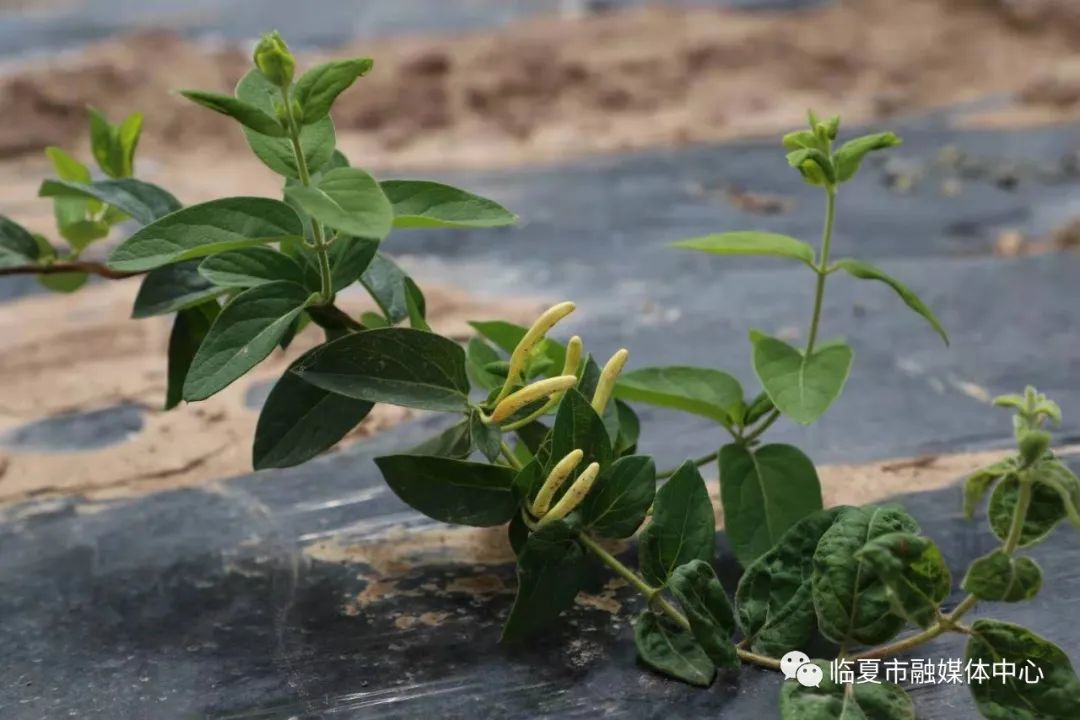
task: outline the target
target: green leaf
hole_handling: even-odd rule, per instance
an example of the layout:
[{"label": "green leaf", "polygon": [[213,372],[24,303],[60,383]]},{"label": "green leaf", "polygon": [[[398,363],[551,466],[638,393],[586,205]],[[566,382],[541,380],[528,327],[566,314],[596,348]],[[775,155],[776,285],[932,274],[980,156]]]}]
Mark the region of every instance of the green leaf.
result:
[{"label": "green leaf", "polygon": [[[111,227],[103,221],[87,220],[77,220],[77,221],[60,224],[59,229],[60,233],[76,251],[81,251],[91,243],[107,236]],[[56,198],[57,206],[71,198]]]},{"label": "green leaf", "polygon": [[232,197],[208,202],[178,210],[140,229],[113,251],[109,258],[109,265],[117,270],[138,272],[185,260],[202,257],[223,252],[302,236],[302,226],[296,213],[285,203],[267,198],[249,197]]},{"label": "green leaf", "polygon": [[1073,526],[1080,529],[1080,480],[1067,466],[1055,459],[1046,459],[1037,463],[1031,470],[1035,484],[1053,489],[1058,494],[1067,516]]},{"label": "green leaf", "polygon": [[[497,320],[493,321],[468,321],[470,325],[482,335],[493,342],[497,347],[508,353],[512,353],[515,348],[527,332],[528,328],[509,322]],[[548,360],[550,364],[546,373],[549,377],[561,374],[565,362],[566,346],[550,338],[544,338],[530,353],[533,363],[543,359]]]},{"label": "green leaf", "polygon": [[59,179],[87,183],[91,182],[91,174],[89,169],[81,162],[59,147],[51,146],[45,148],[45,153],[51,162]]},{"label": "green leaf", "polygon": [[495,462],[501,453],[502,435],[498,428],[490,425],[484,424],[479,413],[475,410],[469,414],[469,430],[473,444],[491,462]]},{"label": "green leaf", "polygon": [[20,225],[0,214],[0,268],[15,267],[33,263],[39,259],[40,249],[37,242],[32,234]]},{"label": "green leaf", "polygon": [[976,509],[981,500],[996,482],[1005,477],[1014,474],[1019,468],[1018,459],[1014,456],[999,461],[979,470],[965,480],[963,505],[965,517],[970,521],[973,517]]},{"label": "green leaf", "polygon": [[656,480],[655,464],[651,458],[644,456],[628,456],[616,460],[601,472],[593,488],[581,505],[582,524],[601,537],[624,538],[632,536],[644,520],[655,496]]},{"label": "green leaf", "polygon": [[512,642],[523,640],[552,625],[563,611],[570,607],[589,574],[589,567],[583,550],[577,541],[577,530],[564,520],[559,520],[529,535],[518,556],[518,587],[514,603],[503,629],[502,640]]},{"label": "green leaf", "polygon": [[88,280],[88,275],[85,273],[52,273],[54,274],[38,275],[38,282],[43,286],[54,292],[69,293],[74,292],[83,286]]},{"label": "green leaf", "polygon": [[[339,236],[330,247],[329,252],[333,290],[339,292],[358,280],[373,261],[380,243],[376,240],[346,236]],[[295,253],[297,260],[303,266],[304,284],[314,291],[321,289],[321,273],[318,255],[312,250],[305,247]]]},{"label": "green leaf", "polygon": [[360,276],[360,281],[379,306],[390,325],[396,324],[408,318],[408,305],[405,280],[408,276],[388,257],[381,253],[376,253],[368,266]]},{"label": "green leaf", "polygon": [[437,456],[461,459],[467,459],[472,452],[473,448],[470,419],[466,418],[422,442],[409,450],[409,455]]},{"label": "green leaf", "polygon": [[[1074,720],[1080,704],[1080,682],[1065,652],[1051,642],[1020,626],[999,621],[981,619],[974,622],[966,653],[968,663],[983,663],[990,677],[980,682],[972,681],[969,686],[980,713],[989,720]],[[993,677],[994,663],[1012,663],[1019,673],[1022,668],[1027,670],[1034,682],[1027,682],[1019,677]]]},{"label": "green leaf", "polygon": [[855,642],[872,645],[887,641],[904,626],[904,618],[893,612],[886,585],[856,553],[877,537],[896,532],[919,533],[918,525],[903,509],[896,506],[870,506],[859,508],[848,508],[841,512],[833,524],[822,536],[813,557],[812,593],[820,630],[825,637],[837,643]]},{"label": "green leaf", "polygon": [[837,178],[838,182],[842,183],[851,179],[857,172],[863,159],[868,153],[897,146],[903,142],[894,132],[883,132],[869,135],[854,139],[843,144],[834,154]]},{"label": "green leaf", "polygon": [[913,292],[903,284],[869,263],[853,259],[842,259],[835,262],[835,267],[844,270],[856,278],[883,282],[894,290],[908,307],[925,319],[941,337],[947,346],[949,339],[942,325],[929,307]]},{"label": "green leaf", "polygon": [[135,300],[132,317],[136,319],[159,315],[168,314],[199,305],[224,293],[226,289],[217,287],[199,273],[199,261],[195,260],[165,266],[152,271],[144,276]]},{"label": "green leaf", "polygon": [[820,685],[807,687],[796,681],[783,682],[780,698],[780,720],[916,720],[915,708],[909,696],[897,685],[883,682],[840,685],[830,679],[828,663],[820,661],[814,663],[821,669],[823,678]]},{"label": "green leaf", "polygon": [[203,260],[198,267],[199,274],[218,287],[241,288],[248,288],[274,281],[289,281],[299,285],[303,284],[303,273],[300,267],[292,258],[270,247],[255,246],[216,254]]},{"label": "green leaf", "polygon": [[620,457],[635,452],[640,434],[640,422],[638,416],[629,405],[620,400],[616,400],[614,405],[618,422],[618,430],[614,450],[615,457]]},{"label": "green leaf", "polygon": [[94,199],[118,209],[131,217],[141,224],[146,225],[180,209],[182,205],[174,196],[158,186],[130,178],[124,178],[87,183],[59,180],[47,180],[42,183],[38,193],[40,197],[77,197]]},{"label": "green leaf", "polygon": [[499,525],[509,521],[517,509],[517,503],[510,489],[517,471],[505,466],[470,462],[446,457],[407,455],[395,455],[376,458],[375,462],[392,491],[408,505],[431,518],[444,522],[481,527]]},{"label": "green leaf", "polygon": [[740,580],[735,596],[739,622],[753,651],[769,656],[780,657],[790,651],[799,650],[807,646],[817,626],[812,596],[813,554],[822,536],[832,525],[843,508],[837,507],[819,511],[809,515],[794,525],[783,535],[772,549],[747,567]]},{"label": "green leaf", "polygon": [[881,535],[867,543],[856,554],[856,558],[864,562],[885,584],[894,612],[924,629],[936,623],[939,605],[948,597],[951,588],[951,574],[937,546],[927,538],[904,532]]},{"label": "green leaf", "polygon": [[236,296],[222,311],[215,321],[194,359],[186,379],[183,392],[184,399],[191,401],[205,399],[225,388],[267,357],[277,345],[293,321],[310,301],[310,293],[301,286],[285,281],[277,281],[249,289]]},{"label": "green leaf", "polygon": [[712,561],[715,550],[715,517],[705,484],[695,464],[688,460],[678,468],[671,478],[656,492],[652,520],[640,535],[639,552],[640,568],[646,580],[655,585],[664,585],[676,567],[694,560]]},{"label": "green leaf", "polygon": [[296,83],[294,90],[294,96],[303,110],[303,123],[308,124],[327,116],[336,98],[359,78],[368,73],[374,64],[370,58],[353,58],[333,61],[312,68],[303,74]]},{"label": "green leaf", "polygon": [[182,399],[182,391],[187,374],[193,359],[220,310],[217,301],[209,300],[197,305],[179,310],[176,315],[170,337],[168,351],[167,389],[164,409],[169,410],[177,406]]},{"label": "green leaf", "polygon": [[426,320],[426,301],[422,292],[418,285],[411,278],[405,277],[406,302],[410,324],[413,328],[427,331],[431,331],[431,327]]},{"label": "green leaf", "polygon": [[[602,371],[592,355],[587,355],[582,364],[576,389],[587,398],[594,398],[599,382]],[[618,412],[613,402],[608,402],[600,416],[607,432],[610,443],[614,446],[618,436],[619,428]],[[561,368],[556,368],[549,359],[542,355],[530,361],[526,374],[530,377],[540,374],[561,374]]]},{"label": "green leaf", "polygon": [[989,601],[1016,602],[1033,599],[1040,589],[1042,584],[1042,573],[1039,567],[1032,559],[1025,557],[1013,558],[999,549],[973,561],[962,582],[963,589],[981,600]]},{"label": "green leaf", "polygon": [[480,338],[472,337],[466,345],[466,366],[469,378],[474,384],[485,390],[490,391],[501,387],[504,379],[484,369],[490,364],[500,360],[499,354]]},{"label": "green leaf", "polygon": [[448,185],[430,181],[391,180],[380,183],[394,209],[394,227],[405,228],[471,227],[480,228],[496,227],[512,225],[518,218],[496,202]]},{"label": "green leaf", "polygon": [[[265,165],[278,174],[291,179],[299,179],[300,176],[291,142],[286,138],[276,138],[263,135],[247,128],[242,128],[251,150]],[[336,140],[334,124],[328,116],[314,123],[303,125],[300,130],[300,144],[308,168],[314,171],[326,165],[333,156]],[[280,99],[280,89],[275,86],[256,68],[246,73],[237,85],[235,91],[236,97],[269,113],[274,113],[274,99]]]},{"label": "green leaf", "polygon": [[849,346],[842,344],[830,344],[817,349],[809,356],[776,338],[761,336],[756,338],[753,347],[753,364],[756,375],[775,406],[781,413],[802,424],[810,424],[823,414],[841,393],[851,367],[853,352]]},{"label": "green leaf", "polygon": [[[71,197],[67,198],[56,198],[54,202],[54,212],[58,227],[64,235],[64,228],[80,222],[86,222],[87,212],[97,213],[101,208],[101,204],[98,200]],[[51,146],[45,149],[45,153],[50,160],[59,179],[84,183],[92,182],[89,168],[60,148]]]},{"label": "green leaf", "polygon": [[798,449],[789,445],[773,444],[751,449],[741,444],[729,444],[722,448],[719,455],[720,485],[726,530],[733,552],[740,563],[746,566],[772,549],[784,534],[801,519],[823,507],[820,483],[812,461]]},{"label": "green leaf", "polygon": [[258,107],[232,96],[210,92],[190,90],[182,90],[179,94],[196,103],[221,114],[231,117],[239,122],[244,126],[260,134],[278,138],[286,136],[285,128],[275,117],[265,112]]},{"label": "green leaf", "polygon": [[348,335],[319,347],[293,370],[304,379],[327,390],[358,399],[438,411],[464,411],[468,406],[469,385],[465,372],[464,351],[453,341],[431,333],[405,328],[382,328]]},{"label": "green leaf", "polygon": [[700,251],[720,255],[748,255],[786,257],[800,261],[814,268],[815,253],[811,245],[789,236],[771,233],[751,231],[738,231],[711,235],[674,242],[673,247]]},{"label": "green leaf", "polygon": [[634,636],[639,658],[643,663],[663,674],[699,687],[710,687],[715,676],[716,669],[712,661],[691,633],[664,620],[647,610],[634,623]]},{"label": "green leaf", "polygon": [[118,132],[99,111],[92,107],[88,107],[92,154],[101,170],[112,178],[120,178],[124,176],[123,158],[118,138]]},{"label": "green leaf", "polygon": [[309,384],[287,369],[274,385],[261,410],[255,432],[253,451],[253,465],[256,470],[296,466],[315,457],[339,442],[369,414],[374,404],[335,394]]},{"label": "green leaf", "polygon": [[140,137],[143,123],[143,114],[135,112],[127,117],[116,130],[115,139],[116,151],[120,158],[123,178],[134,175],[134,158]]},{"label": "green leaf", "polygon": [[319,222],[353,236],[380,240],[389,234],[393,221],[393,210],[381,188],[372,176],[357,168],[345,167],[331,170],[324,174],[316,186],[308,187],[297,185],[286,188],[286,196]]},{"label": "green leaf", "polygon": [[735,629],[735,619],[730,603],[711,565],[703,560],[695,560],[676,568],[669,582],[670,590],[682,607],[690,624],[693,635],[712,661],[720,668],[738,668],[740,663],[735,645],[732,640]]},{"label": "green leaf", "polygon": [[626,401],[639,402],[701,415],[729,427],[733,424],[732,412],[741,402],[743,393],[741,385],[733,376],[718,370],[679,366],[642,368],[621,375],[615,389],[615,396]]},{"label": "green leaf", "polygon": [[608,467],[612,459],[612,449],[608,433],[602,420],[585,397],[576,388],[571,388],[564,396],[559,406],[552,429],[550,457],[545,466],[545,471],[550,472],[554,465],[575,449],[583,450],[584,456],[579,466],[582,470],[593,462],[598,462],[602,470]]},{"label": "green leaf", "polygon": [[[1058,492],[1047,485],[1035,483],[1032,488],[1032,499],[1024,521],[1018,547],[1029,547],[1043,541],[1060,521],[1066,518],[1067,511]],[[998,538],[1004,541],[1009,535],[1020,489],[1020,482],[1016,475],[1007,477],[997,484],[991,496],[988,511],[988,518],[991,529]]]}]

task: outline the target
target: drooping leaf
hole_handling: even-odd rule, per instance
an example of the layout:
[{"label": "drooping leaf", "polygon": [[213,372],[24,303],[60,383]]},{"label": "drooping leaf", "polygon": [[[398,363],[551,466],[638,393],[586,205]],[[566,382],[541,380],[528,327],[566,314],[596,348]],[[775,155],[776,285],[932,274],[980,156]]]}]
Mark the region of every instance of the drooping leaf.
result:
[{"label": "drooping leaf", "polygon": [[718,370],[690,367],[673,366],[644,368],[621,374],[615,389],[615,396],[625,401],[640,402],[701,415],[729,427],[733,424],[732,411],[741,403],[743,392],[740,383],[733,376]]},{"label": "drooping leaf", "polygon": [[408,305],[405,280],[408,276],[388,256],[377,252],[359,279],[379,306],[389,324],[394,325],[408,318]]},{"label": "drooping leaf", "polygon": [[294,185],[286,188],[286,196],[301,207],[318,222],[352,236],[380,240],[389,233],[393,222],[393,209],[378,183],[371,175],[357,168],[345,167],[331,170],[323,174],[316,186]]},{"label": "drooping leaf", "polygon": [[820,539],[813,558],[812,593],[820,631],[826,638],[838,643],[856,642],[871,645],[887,641],[904,626],[904,618],[894,612],[885,582],[876,575],[865,560],[856,557],[856,553],[876,538],[895,532],[919,533],[918,525],[904,510],[896,506],[869,506],[844,509]]},{"label": "drooping leaf", "polygon": [[286,137],[286,132],[281,122],[258,107],[232,96],[211,92],[191,90],[182,90],[179,94],[196,103],[221,114],[231,117],[246,127],[256,132],[269,137]]},{"label": "drooping leaf", "polygon": [[[300,175],[291,142],[286,138],[273,138],[243,127],[246,139],[252,151],[267,167],[286,178],[299,179]],[[300,130],[300,144],[309,172],[314,172],[331,161],[336,143],[334,124],[328,116],[314,123],[303,125]],[[280,89],[275,86],[257,69],[252,69],[240,80],[235,89],[236,97],[269,113],[274,113],[274,100],[280,100]]]},{"label": "drooping leaf", "polygon": [[[980,619],[973,623],[966,651],[968,664],[981,664],[989,677],[977,682],[973,679],[969,686],[980,713],[988,720],[1073,720],[1080,705],[1080,682],[1066,653],[1053,643],[1023,627],[1002,621]],[[1010,663],[1017,669],[1017,677],[993,677],[994,663]],[[1022,669],[1031,681],[1026,681],[1018,675]]]},{"label": "drooping leaf", "polygon": [[782,684],[780,699],[780,720],[916,720],[915,708],[909,696],[898,686],[887,682],[861,683],[850,685],[841,685],[830,679],[828,663],[820,661],[814,662],[821,671],[822,679],[820,685],[807,687],[796,681],[788,681]]},{"label": "drooping leaf", "polygon": [[902,142],[898,136],[891,132],[883,132],[869,135],[854,139],[843,144],[834,154],[836,170],[837,181],[841,183],[848,181],[856,174],[863,159],[868,153],[897,146]]},{"label": "drooping leaf", "polygon": [[701,687],[707,687],[712,684],[716,671],[715,666],[691,632],[676,626],[647,610],[634,623],[634,636],[639,658],[643,663],[665,675]]},{"label": "drooping leaf", "polygon": [[299,285],[303,284],[303,274],[299,265],[289,256],[270,247],[255,246],[221,253],[205,258],[198,267],[198,273],[216,286],[234,288],[247,288],[275,281],[289,281]]},{"label": "drooping leaf", "polygon": [[195,306],[179,310],[174,320],[168,347],[168,366],[166,399],[164,409],[169,410],[177,406],[182,399],[182,391],[187,374],[194,356],[205,338],[220,309],[216,300],[209,300]]},{"label": "drooping leaf", "polygon": [[297,80],[294,90],[294,96],[303,111],[303,122],[307,125],[327,116],[336,98],[359,78],[368,73],[374,65],[370,58],[352,58],[341,60],[336,60],[311,68]]},{"label": "drooping leaf", "polygon": [[669,480],[656,492],[652,520],[640,535],[639,552],[640,569],[646,580],[655,585],[664,585],[676,567],[694,560],[712,561],[715,550],[715,519],[706,486],[695,464],[690,460],[679,467]]},{"label": "drooping leaf", "polygon": [[634,534],[643,521],[655,495],[656,481],[655,464],[651,458],[644,456],[628,456],[616,460],[600,473],[593,488],[581,505],[582,524],[594,534],[602,537],[625,538]]},{"label": "drooping leaf", "polygon": [[1019,463],[1017,457],[1013,456],[1004,459],[979,470],[965,480],[963,509],[965,516],[968,520],[972,519],[979,503],[986,494],[997,481],[1016,472],[1019,468]]},{"label": "drooping leaf", "polygon": [[784,534],[801,519],[822,508],[821,485],[812,461],[796,448],[789,445],[773,444],[751,449],[742,444],[728,444],[721,449],[719,457],[721,498],[724,514],[726,531],[736,557],[745,567],[772,549]]},{"label": "drooping leaf", "polygon": [[183,395],[186,400],[202,400],[222,390],[259,363],[273,351],[292,322],[310,301],[310,293],[301,286],[285,281],[278,281],[251,288],[237,295],[219,314],[192,362],[184,386]]},{"label": "drooping leaf", "polygon": [[465,372],[464,351],[453,341],[435,334],[406,328],[382,328],[348,335],[321,346],[307,356],[292,370],[313,385],[357,399],[439,411],[464,411],[467,407],[469,385]]},{"label": "drooping leaf", "polygon": [[256,427],[253,448],[253,466],[256,470],[289,467],[301,464],[325,451],[341,440],[369,414],[373,403],[337,395],[307,383],[287,369],[275,384],[262,407]]},{"label": "drooping leaf", "polygon": [[[1018,547],[1029,547],[1043,541],[1060,521],[1066,518],[1067,512],[1059,494],[1052,488],[1036,482],[1032,488],[1032,499],[1023,524]],[[988,509],[988,518],[991,529],[998,538],[1004,541],[1009,535],[1020,490],[1020,481],[1014,474],[999,482],[992,493]]]},{"label": "drooping leaf", "polygon": [[839,268],[860,279],[875,280],[882,282],[892,288],[908,307],[925,319],[941,337],[947,346],[949,339],[942,325],[933,312],[917,295],[904,285],[881,270],[869,263],[853,259],[842,259],[835,262],[835,267]]},{"label": "drooping leaf", "polygon": [[227,289],[217,287],[198,272],[199,260],[194,260],[169,265],[153,270],[144,276],[134,303],[132,317],[137,319],[158,315],[168,314],[199,305],[224,293]]},{"label": "drooping leaf", "polygon": [[746,567],[736,592],[736,604],[739,622],[753,651],[779,658],[788,652],[804,648],[811,638],[817,624],[812,597],[813,555],[821,538],[844,508],[838,507],[819,511],[805,517],[786,532],[771,550]]},{"label": "drooping leaf", "polygon": [[513,225],[518,217],[493,201],[445,184],[429,181],[391,180],[380,183],[394,210],[394,227],[403,228],[469,227],[486,228]]},{"label": "drooping leaf", "polygon": [[677,248],[690,249],[717,255],[747,255],[784,257],[800,261],[814,268],[815,253],[811,245],[788,236],[772,233],[749,231],[739,231],[711,235],[679,241],[672,245]]},{"label": "drooping leaf", "polygon": [[1013,558],[998,549],[987,555],[981,557],[972,562],[962,582],[963,589],[981,600],[989,601],[1016,602],[1032,599],[1040,590],[1042,583],[1042,573],[1038,565],[1032,559],[1025,557]]},{"label": "drooping leaf", "polygon": [[469,416],[469,429],[472,440],[472,445],[478,449],[491,462],[495,462],[501,453],[502,435],[497,427],[489,425],[483,423],[479,412],[474,410]]},{"label": "drooping leaf", "polygon": [[753,346],[753,364],[756,375],[777,409],[786,416],[802,424],[810,424],[823,414],[842,392],[852,362],[853,352],[849,346],[842,344],[831,344],[818,348],[809,356],[778,339],[765,336],[756,336]]},{"label": "drooping leaf", "polygon": [[77,197],[94,199],[116,208],[143,225],[149,224],[178,210],[182,207],[180,203],[174,196],[158,186],[131,178],[122,178],[85,183],[61,180],[47,180],[42,183],[38,193],[40,197]]},{"label": "drooping leaf", "polygon": [[690,624],[693,635],[712,661],[720,668],[738,668],[740,664],[736,648],[732,639],[735,629],[735,620],[731,605],[710,563],[700,560],[695,560],[676,568],[669,582],[670,590],[679,602]]},{"label": "drooping leaf", "polygon": [[864,562],[884,583],[895,613],[923,628],[928,628],[936,622],[938,606],[948,597],[951,587],[951,574],[937,546],[927,538],[906,532],[899,532],[878,536],[864,545],[856,554],[856,558]]},{"label": "drooping leaf", "polygon": [[376,462],[386,482],[397,496],[411,507],[432,518],[443,522],[481,527],[498,525],[508,522],[517,509],[517,503],[510,489],[517,471],[501,465],[469,462],[448,457],[405,455],[377,457]]},{"label": "drooping leaf", "polygon": [[518,556],[518,587],[514,603],[503,629],[502,640],[509,642],[524,640],[549,627],[565,609],[571,606],[579,590],[587,578],[590,566],[578,541],[576,529],[564,520],[558,520],[529,535]]},{"label": "drooping leaf", "polygon": [[34,263],[39,257],[40,250],[37,242],[32,234],[20,225],[0,214],[0,268],[13,267]]}]

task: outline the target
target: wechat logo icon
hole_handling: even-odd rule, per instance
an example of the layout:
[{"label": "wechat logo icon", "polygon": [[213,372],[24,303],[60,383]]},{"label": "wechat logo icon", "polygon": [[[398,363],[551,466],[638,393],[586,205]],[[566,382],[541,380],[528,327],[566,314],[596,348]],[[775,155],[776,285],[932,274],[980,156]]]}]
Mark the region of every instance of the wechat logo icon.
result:
[{"label": "wechat logo icon", "polygon": [[786,679],[795,679],[804,687],[818,687],[824,678],[821,668],[811,662],[809,656],[799,651],[792,651],[785,654],[781,659],[780,668]]}]

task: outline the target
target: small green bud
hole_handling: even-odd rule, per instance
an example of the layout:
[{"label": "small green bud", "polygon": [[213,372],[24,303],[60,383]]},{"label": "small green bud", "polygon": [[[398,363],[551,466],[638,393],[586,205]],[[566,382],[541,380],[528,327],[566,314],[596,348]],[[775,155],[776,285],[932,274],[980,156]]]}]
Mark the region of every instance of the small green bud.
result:
[{"label": "small green bud", "polygon": [[277,31],[263,35],[261,40],[255,48],[253,55],[254,64],[266,78],[279,87],[286,88],[292,81],[295,69],[295,59],[285,42]]},{"label": "small green bud", "polygon": [[288,117],[286,106],[283,102],[275,100],[274,103],[274,109],[275,117],[283,124],[287,123]]},{"label": "small green bud", "polygon": [[1023,435],[1019,441],[1019,448],[1024,467],[1029,467],[1033,465],[1041,459],[1049,448],[1051,441],[1051,435],[1045,431],[1037,430],[1030,430]]},{"label": "small green bud", "polygon": [[840,118],[838,115],[834,115],[822,124],[829,140],[835,140],[838,134],[840,123]]}]

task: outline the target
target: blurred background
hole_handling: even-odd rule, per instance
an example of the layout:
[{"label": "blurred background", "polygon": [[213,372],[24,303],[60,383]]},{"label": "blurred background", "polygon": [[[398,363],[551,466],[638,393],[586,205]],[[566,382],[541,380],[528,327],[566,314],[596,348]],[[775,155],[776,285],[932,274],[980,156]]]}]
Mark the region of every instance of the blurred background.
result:
[{"label": "blurred background", "polygon": [[[670,250],[666,243],[709,232],[754,228],[817,240],[823,200],[786,165],[779,136],[804,124],[807,108],[844,117],[841,140],[863,131],[895,129],[906,144],[873,160],[840,197],[835,252],[872,261],[908,283],[938,313],[953,339],[948,349],[884,287],[837,278],[826,300],[825,337],[845,335],[857,353],[846,392],[824,420],[808,429],[780,422],[774,438],[797,444],[826,467],[826,502],[852,502],[947,485],[1011,439],[1007,417],[988,408],[991,397],[1035,384],[1065,408],[1062,442],[1080,442],[1080,0],[0,0],[0,212],[38,232],[55,235],[51,204],[35,194],[52,169],[41,151],[54,144],[90,162],[86,106],[97,107],[115,122],[136,110],[146,115],[135,174],[171,190],[185,205],[227,195],[280,195],[280,180],[253,157],[234,122],[186,102],[174,92],[188,87],[227,93],[248,68],[257,35],[278,28],[298,55],[300,69],[333,56],[371,56],[376,64],[333,108],[340,150],[379,177],[441,178],[498,200],[522,217],[508,230],[395,232],[383,246],[426,288],[429,320],[441,332],[467,338],[470,318],[526,321],[549,302],[573,298],[581,308],[566,325],[599,357],[629,346],[632,366],[679,364],[723,367],[756,390],[745,337],[750,326],[799,342],[812,290],[808,275],[770,258],[726,261]],[[406,572],[368,552],[363,573],[317,580],[335,633],[311,633],[285,618],[306,583],[296,561],[341,563],[344,556],[326,538],[399,546],[393,530],[427,528],[381,489],[369,457],[431,433],[436,419],[380,405],[330,457],[300,469],[251,475],[250,444],[260,404],[288,362],[319,339],[313,331],[213,399],[163,413],[169,318],[129,319],[138,281],[94,281],[74,295],[51,293],[29,276],[0,277],[0,652],[0,717],[203,717],[323,717],[291,704],[296,693],[340,708],[367,703],[353,666],[317,652],[287,672],[264,658],[304,651],[311,637],[356,637],[374,589],[388,590]],[[664,466],[713,450],[720,438],[710,422],[644,409],[644,450]],[[165,651],[145,638],[190,623],[194,629]],[[90,691],[84,669],[103,663],[113,669]],[[267,567],[290,576],[293,589],[280,597],[279,575],[255,581]],[[482,564],[492,559],[472,546],[439,540]],[[132,228],[123,227],[88,255],[99,259]],[[341,299],[351,313],[371,306],[358,290]],[[421,656],[429,637],[393,636]],[[278,710],[229,715],[273,700]],[[74,579],[58,591],[55,567]],[[109,627],[105,641],[82,628]],[[130,597],[109,594],[130,582]]]}]

